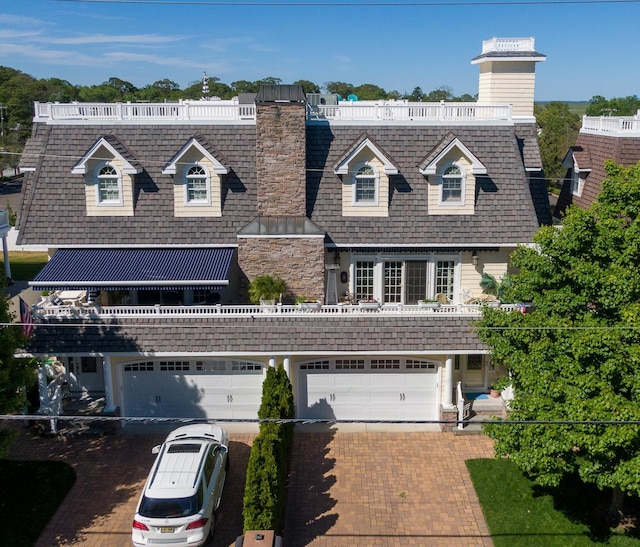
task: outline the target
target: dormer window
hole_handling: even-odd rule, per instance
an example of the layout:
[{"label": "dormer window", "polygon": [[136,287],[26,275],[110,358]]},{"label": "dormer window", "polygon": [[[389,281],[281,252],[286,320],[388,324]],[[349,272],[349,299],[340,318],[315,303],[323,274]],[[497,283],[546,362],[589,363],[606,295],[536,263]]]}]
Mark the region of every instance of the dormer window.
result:
[{"label": "dormer window", "polygon": [[98,189],[97,194],[98,203],[106,205],[118,205],[122,204],[122,184],[121,177],[117,169],[110,164],[106,164],[98,169],[97,178],[97,185]]},{"label": "dormer window", "polygon": [[366,164],[358,168],[354,176],[355,191],[354,196],[354,203],[371,205],[377,202],[378,177],[376,172],[371,165]]},{"label": "dormer window", "polygon": [[583,184],[583,180],[580,176],[580,172],[576,166],[572,171],[571,182],[571,192],[573,196],[581,197],[582,193]]},{"label": "dormer window", "polygon": [[192,204],[206,204],[210,202],[209,187],[209,177],[205,168],[199,165],[195,165],[188,168],[186,175],[186,202]]},{"label": "dormer window", "polygon": [[445,168],[442,174],[441,193],[441,203],[446,204],[454,204],[458,205],[463,203],[463,197],[464,175],[459,166],[453,164]]}]

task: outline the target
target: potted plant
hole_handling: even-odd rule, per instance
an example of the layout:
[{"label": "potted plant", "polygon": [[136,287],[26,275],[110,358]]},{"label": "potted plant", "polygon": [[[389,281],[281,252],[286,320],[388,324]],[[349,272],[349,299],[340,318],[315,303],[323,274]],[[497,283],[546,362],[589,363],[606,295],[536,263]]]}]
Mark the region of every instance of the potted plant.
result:
[{"label": "potted plant", "polygon": [[511,281],[507,273],[499,281],[492,275],[487,273],[483,273],[479,284],[485,294],[489,295],[492,299],[484,300],[484,304],[494,307],[499,307],[503,301],[505,303],[505,292],[511,285]]},{"label": "potted plant", "polygon": [[508,387],[511,383],[511,379],[507,376],[498,377],[492,384],[490,391],[490,396],[496,398],[500,397],[502,391]]},{"label": "potted plant", "polygon": [[418,306],[425,308],[435,309],[440,307],[440,302],[436,299],[427,298],[419,300],[418,301]]},{"label": "potted plant", "polygon": [[286,283],[280,277],[268,275],[259,275],[250,282],[248,290],[250,301],[255,304],[275,304],[276,299],[281,299],[286,293]]}]

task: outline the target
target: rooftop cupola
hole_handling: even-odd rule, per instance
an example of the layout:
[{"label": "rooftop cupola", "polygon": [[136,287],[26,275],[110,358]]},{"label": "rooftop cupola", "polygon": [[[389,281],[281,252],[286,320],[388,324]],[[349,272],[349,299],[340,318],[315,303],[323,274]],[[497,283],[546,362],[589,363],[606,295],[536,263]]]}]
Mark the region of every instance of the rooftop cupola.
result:
[{"label": "rooftop cupola", "polygon": [[482,54],[472,59],[471,63],[480,65],[478,104],[483,105],[495,104],[512,105],[513,109],[512,113],[514,117],[534,117],[535,63],[546,60],[546,56],[535,51],[535,41],[534,37],[526,38],[494,38],[483,41]]}]

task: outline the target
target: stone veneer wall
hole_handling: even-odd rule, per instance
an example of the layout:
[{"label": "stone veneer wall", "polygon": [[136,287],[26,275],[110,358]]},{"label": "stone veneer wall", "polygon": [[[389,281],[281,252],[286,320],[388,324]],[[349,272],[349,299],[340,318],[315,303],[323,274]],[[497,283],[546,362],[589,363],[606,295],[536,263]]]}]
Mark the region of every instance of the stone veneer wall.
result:
[{"label": "stone veneer wall", "polygon": [[[253,238],[239,239],[238,255],[239,265],[245,276],[245,282],[249,282],[259,275],[272,275],[280,277],[286,282],[288,290],[287,299],[290,304],[296,296],[305,296],[314,300],[324,301],[324,280],[325,276],[324,259],[325,255],[323,238],[272,238]],[[245,295],[247,287],[243,287]]]},{"label": "stone veneer wall", "polygon": [[306,108],[304,103],[257,103],[256,108],[256,162],[258,189],[258,214],[262,216],[284,216],[293,217],[306,215]]}]

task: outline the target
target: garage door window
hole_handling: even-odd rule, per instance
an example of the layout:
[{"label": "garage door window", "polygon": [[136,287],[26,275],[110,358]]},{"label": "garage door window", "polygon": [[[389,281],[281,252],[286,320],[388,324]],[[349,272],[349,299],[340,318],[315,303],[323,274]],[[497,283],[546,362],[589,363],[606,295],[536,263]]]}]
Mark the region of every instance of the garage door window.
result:
[{"label": "garage door window", "polygon": [[165,362],[161,361],[160,364],[160,371],[171,371],[169,372],[178,371],[190,371],[190,363],[187,361],[169,361]]},{"label": "garage door window", "polygon": [[138,372],[144,371],[153,372],[154,368],[154,362],[141,362],[143,363],[138,363],[126,364],[124,367],[124,371],[129,372]]},{"label": "garage door window", "polygon": [[396,359],[387,359],[381,360],[375,359],[371,361],[371,369],[400,369],[400,360]]}]

